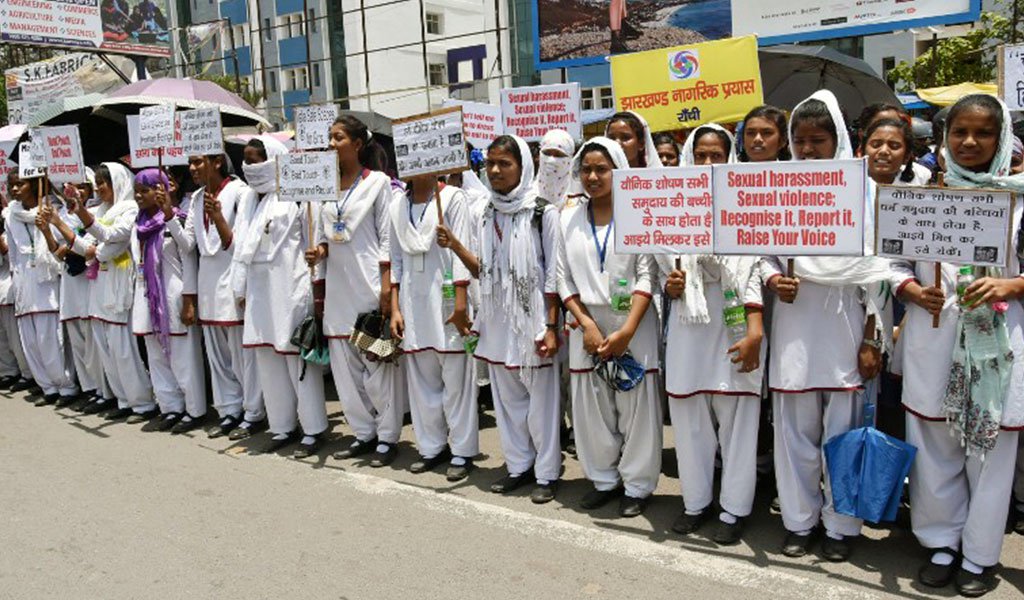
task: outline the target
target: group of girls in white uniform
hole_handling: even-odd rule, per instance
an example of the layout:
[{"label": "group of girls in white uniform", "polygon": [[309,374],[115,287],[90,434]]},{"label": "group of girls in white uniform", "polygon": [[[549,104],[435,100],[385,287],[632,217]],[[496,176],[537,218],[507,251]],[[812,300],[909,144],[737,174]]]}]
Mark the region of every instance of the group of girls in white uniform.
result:
[{"label": "group of girls in white uniform", "polygon": [[[324,399],[324,364],[302,357],[291,335],[310,315],[322,321],[330,368],[353,439],[333,456],[341,460],[367,455],[373,467],[394,462],[406,411],[411,414],[419,458],[410,469],[422,473],[445,465],[450,482],[468,477],[479,450],[478,364],[486,365],[507,473],[490,488],[504,494],[531,483],[536,504],[554,499],[562,469],[560,432],[565,408],[571,412],[579,461],[593,488],[580,503],[593,510],[617,498],[622,517],[642,515],[660,479],[664,409],[672,421],[684,509],[671,529],[686,536],[714,519],[713,541],[737,544],[754,499],[763,390],[767,388],[774,425],[774,458],[787,556],[803,556],[819,530],[824,559],[844,561],[863,524],[834,510],[822,444],[863,424],[863,408],[886,355],[903,378],[907,439],[919,449],[911,474],[910,501],[914,534],[932,555],[919,573],[920,582],[977,596],[991,589],[1011,497],[1020,428],[1024,426],[1024,311],[1017,253],[1006,272],[982,272],[958,300],[953,265],[941,265],[941,287],[933,281],[934,264],[880,260],[866,243],[864,258],[657,256],[617,254],[613,242],[612,174],[616,169],[761,161],[849,158],[856,154],[834,95],[821,90],[797,106],[789,119],[773,106],[754,109],[742,123],[742,153],[729,131],[713,123],[692,131],[682,149],[664,135],[654,139],[642,117],[630,112],[613,115],[603,136],[586,141],[578,151],[567,134],[553,130],[542,140],[538,174],[525,140],[499,136],[486,151],[486,187],[471,170],[461,175],[461,188],[421,176],[401,184],[384,174],[383,151],[361,121],[342,115],[330,129],[330,146],[337,154],[344,197],[315,207],[277,200],[275,159],[288,150],[271,136],[256,137],[244,148],[243,181],[233,175],[226,156],[191,157],[189,170],[197,189],[191,195],[163,171],[103,163],[81,185],[46,194],[41,181],[10,176],[0,270],[0,385],[20,391],[38,385],[41,404],[76,405],[82,412],[145,423],[144,429],[185,433],[205,422],[204,346],[216,415],[208,434],[238,440],[268,429],[266,452],[297,442],[296,458],[316,454],[330,429]],[[968,96],[950,110],[942,152],[948,185],[1024,190],[1024,176],[1009,173],[1013,139],[1006,107],[990,96]],[[914,169],[911,128],[901,119],[881,113],[860,128],[871,184],[925,184],[928,178]],[[377,310],[404,351],[397,360],[380,360],[350,343],[358,316]],[[731,336],[722,316],[727,294],[735,294],[746,311],[746,332]],[[904,322],[892,325],[893,296],[908,304]],[[1019,207],[1014,214],[1014,249],[1021,250]],[[720,459],[721,481],[716,505],[713,476]],[[568,398],[562,399],[560,371],[568,371]]]}]

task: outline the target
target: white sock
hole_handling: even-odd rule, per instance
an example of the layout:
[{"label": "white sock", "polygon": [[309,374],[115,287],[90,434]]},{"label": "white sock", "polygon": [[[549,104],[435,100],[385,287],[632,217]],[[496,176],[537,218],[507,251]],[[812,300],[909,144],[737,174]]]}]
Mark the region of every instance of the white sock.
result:
[{"label": "white sock", "polygon": [[182,417],[181,422],[186,423],[192,422],[193,418],[189,415],[187,413]]},{"label": "white sock", "polygon": [[950,565],[955,559],[955,555],[942,551],[934,553],[931,559],[931,563],[936,565],[945,566]]},{"label": "white sock", "polygon": [[842,541],[845,537],[841,534],[836,533],[829,530],[826,530],[826,534],[828,538],[839,541]]},{"label": "white sock", "polygon": [[806,529],[804,530],[791,532],[798,536],[803,537],[807,536],[811,534],[813,530],[811,529]]},{"label": "white sock", "polygon": [[381,454],[385,453],[389,450],[389,446],[387,444],[383,443],[379,443],[376,448],[376,452]]},{"label": "white sock", "polygon": [[722,511],[719,516],[720,521],[726,524],[731,525],[737,523],[737,517],[728,512]]},{"label": "white sock", "polygon": [[233,419],[232,417],[226,417],[221,421],[220,425],[222,426],[226,426],[230,424]]},{"label": "white sock", "polygon": [[961,567],[972,574],[981,575],[985,569],[982,567],[977,565],[966,558],[963,558]]},{"label": "white sock", "polygon": [[694,511],[688,510],[684,510],[685,514],[689,516],[697,516],[703,513],[705,511],[703,510]]},{"label": "white sock", "polygon": [[316,436],[305,435],[302,439],[300,443],[303,445],[310,445],[314,444],[316,440]]},{"label": "white sock", "polygon": [[253,424],[248,421],[244,420],[243,420],[241,424],[240,423],[239,428],[243,429],[247,429],[251,428]]},{"label": "white sock", "polygon": [[454,456],[452,459],[450,464],[453,466],[462,466],[466,465],[467,461],[464,457]]},{"label": "white sock", "polygon": [[537,484],[541,486],[544,486],[549,485],[550,481],[547,480],[537,479]]},{"label": "white sock", "polygon": [[289,435],[290,434],[284,433],[277,433],[279,434],[275,434],[272,438],[273,441],[280,441],[288,439]]}]

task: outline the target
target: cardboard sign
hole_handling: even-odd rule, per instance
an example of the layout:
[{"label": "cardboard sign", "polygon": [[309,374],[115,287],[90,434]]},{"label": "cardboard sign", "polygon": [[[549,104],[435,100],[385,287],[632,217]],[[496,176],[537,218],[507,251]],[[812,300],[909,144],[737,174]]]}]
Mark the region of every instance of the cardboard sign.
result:
[{"label": "cardboard sign", "polygon": [[714,242],[715,254],[730,255],[832,256],[861,256],[864,252],[864,213],[866,201],[866,162],[862,159],[748,163],[713,166],[715,219]]},{"label": "cardboard sign", "polygon": [[999,190],[912,187],[878,186],[875,253],[882,257],[994,267],[1007,267],[1012,231],[1011,222],[1014,206],[1013,192]]},{"label": "cardboard sign", "polygon": [[338,116],[338,106],[334,104],[318,104],[320,105],[299,106],[294,108],[295,130],[295,138],[296,148],[300,150],[324,149],[329,147],[330,128]]},{"label": "cardboard sign", "polygon": [[711,254],[713,250],[713,224],[712,168],[707,166],[641,169],[618,169],[613,172],[613,195],[615,222],[615,252],[629,254]]},{"label": "cardboard sign", "polygon": [[23,142],[19,144],[18,170],[20,179],[28,179],[42,177],[45,173],[43,168],[45,161],[44,156],[33,156],[31,142]]},{"label": "cardboard sign", "polygon": [[742,120],[749,110],[764,103],[763,98],[756,37],[746,36],[671,48],[611,56],[611,70],[616,99],[616,108],[620,111],[630,110],[641,114],[647,121],[652,131],[672,130],[697,126],[712,122],[732,122]]},{"label": "cardboard sign", "polygon": [[998,66],[997,71],[998,93],[1010,110],[1024,110],[1024,44],[999,46],[997,57]]},{"label": "cardboard sign", "polygon": [[[158,150],[154,149],[145,149],[140,147],[139,120],[138,115],[128,115],[126,118],[130,149],[130,166],[135,169],[150,167],[157,167],[159,163]],[[165,166],[188,165],[188,155],[179,143],[175,144],[162,149],[163,154],[162,161]],[[180,130],[175,137],[180,140]]]},{"label": "cardboard sign", "polygon": [[176,130],[180,132],[180,144],[186,156],[201,156],[224,154],[220,109],[217,107],[176,112]]},{"label": "cardboard sign", "polygon": [[290,202],[334,202],[342,200],[337,154],[332,151],[316,152],[288,153],[277,157],[278,200]]},{"label": "cardboard sign", "polygon": [[76,184],[86,181],[86,175],[78,126],[73,125],[40,128],[39,133],[45,147],[45,153],[44,158],[48,176],[52,183],[57,184],[71,183]]},{"label": "cardboard sign", "polygon": [[504,132],[522,137],[525,141],[539,141],[550,129],[564,129],[577,141],[582,140],[582,125],[580,91],[580,84],[574,83],[501,89],[501,110],[504,121]]},{"label": "cardboard sign", "polygon": [[476,148],[486,149],[493,140],[504,133],[504,126],[501,107],[482,103],[447,99],[442,102],[442,106],[449,107],[462,106],[466,141]]},{"label": "cardboard sign", "polygon": [[466,171],[469,167],[468,154],[466,149],[461,108],[457,107],[399,120],[393,122],[392,129],[398,173],[400,178],[405,179],[421,175],[442,175]]},{"label": "cardboard sign", "polygon": [[139,112],[139,148],[148,149],[156,150],[173,145],[175,141],[175,108],[173,104],[142,107]]}]

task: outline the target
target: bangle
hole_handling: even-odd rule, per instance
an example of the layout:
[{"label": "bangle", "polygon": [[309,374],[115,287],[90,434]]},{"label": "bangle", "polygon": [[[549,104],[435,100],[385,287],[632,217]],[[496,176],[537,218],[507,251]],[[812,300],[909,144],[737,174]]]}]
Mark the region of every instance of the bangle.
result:
[{"label": "bangle", "polygon": [[873,348],[877,350],[881,349],[882,345],[881,341],[876,339],[868,339],[866,338],[862,340],[862,344]]},{"label": "bangle", "polygon": [[545,328],[552,330],[557,330],[560,324],[556,323],[547,323]]}]

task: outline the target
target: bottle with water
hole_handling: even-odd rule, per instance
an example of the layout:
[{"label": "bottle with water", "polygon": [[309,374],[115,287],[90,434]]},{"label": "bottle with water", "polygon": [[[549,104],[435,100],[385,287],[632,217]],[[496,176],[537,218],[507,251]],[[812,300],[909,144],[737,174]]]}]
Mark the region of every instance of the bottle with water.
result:
[{"label": "bottle with water", "polygon": [[727,289],[724,293],[723,321],[726,327],[730,345],[736,344],[746,336],[747,332],[745,308],[738,298],[735,290]]},{"label": "bottle with water", "polygon": [[610,294],[611,298],[611,307],[613,312],[619,315],[628,315],[632,306],[632,293],[627,279],[622,278],[614,281]]},{"label": "bottle with water", "polygon": [[454,313],[455,307],[455,287],[453,279],[453,273],[450,267],[444,270],[442,285],[442,317],[445,322]]},{"label": "bottle with water", "polygon": [[970,285],[974,283],[975,279],[973,272],[973,267],[968,265],[969,266],[960,266],[956,281],[956,291],[959,302],[963,305],[963,299],[967,289]]}]

